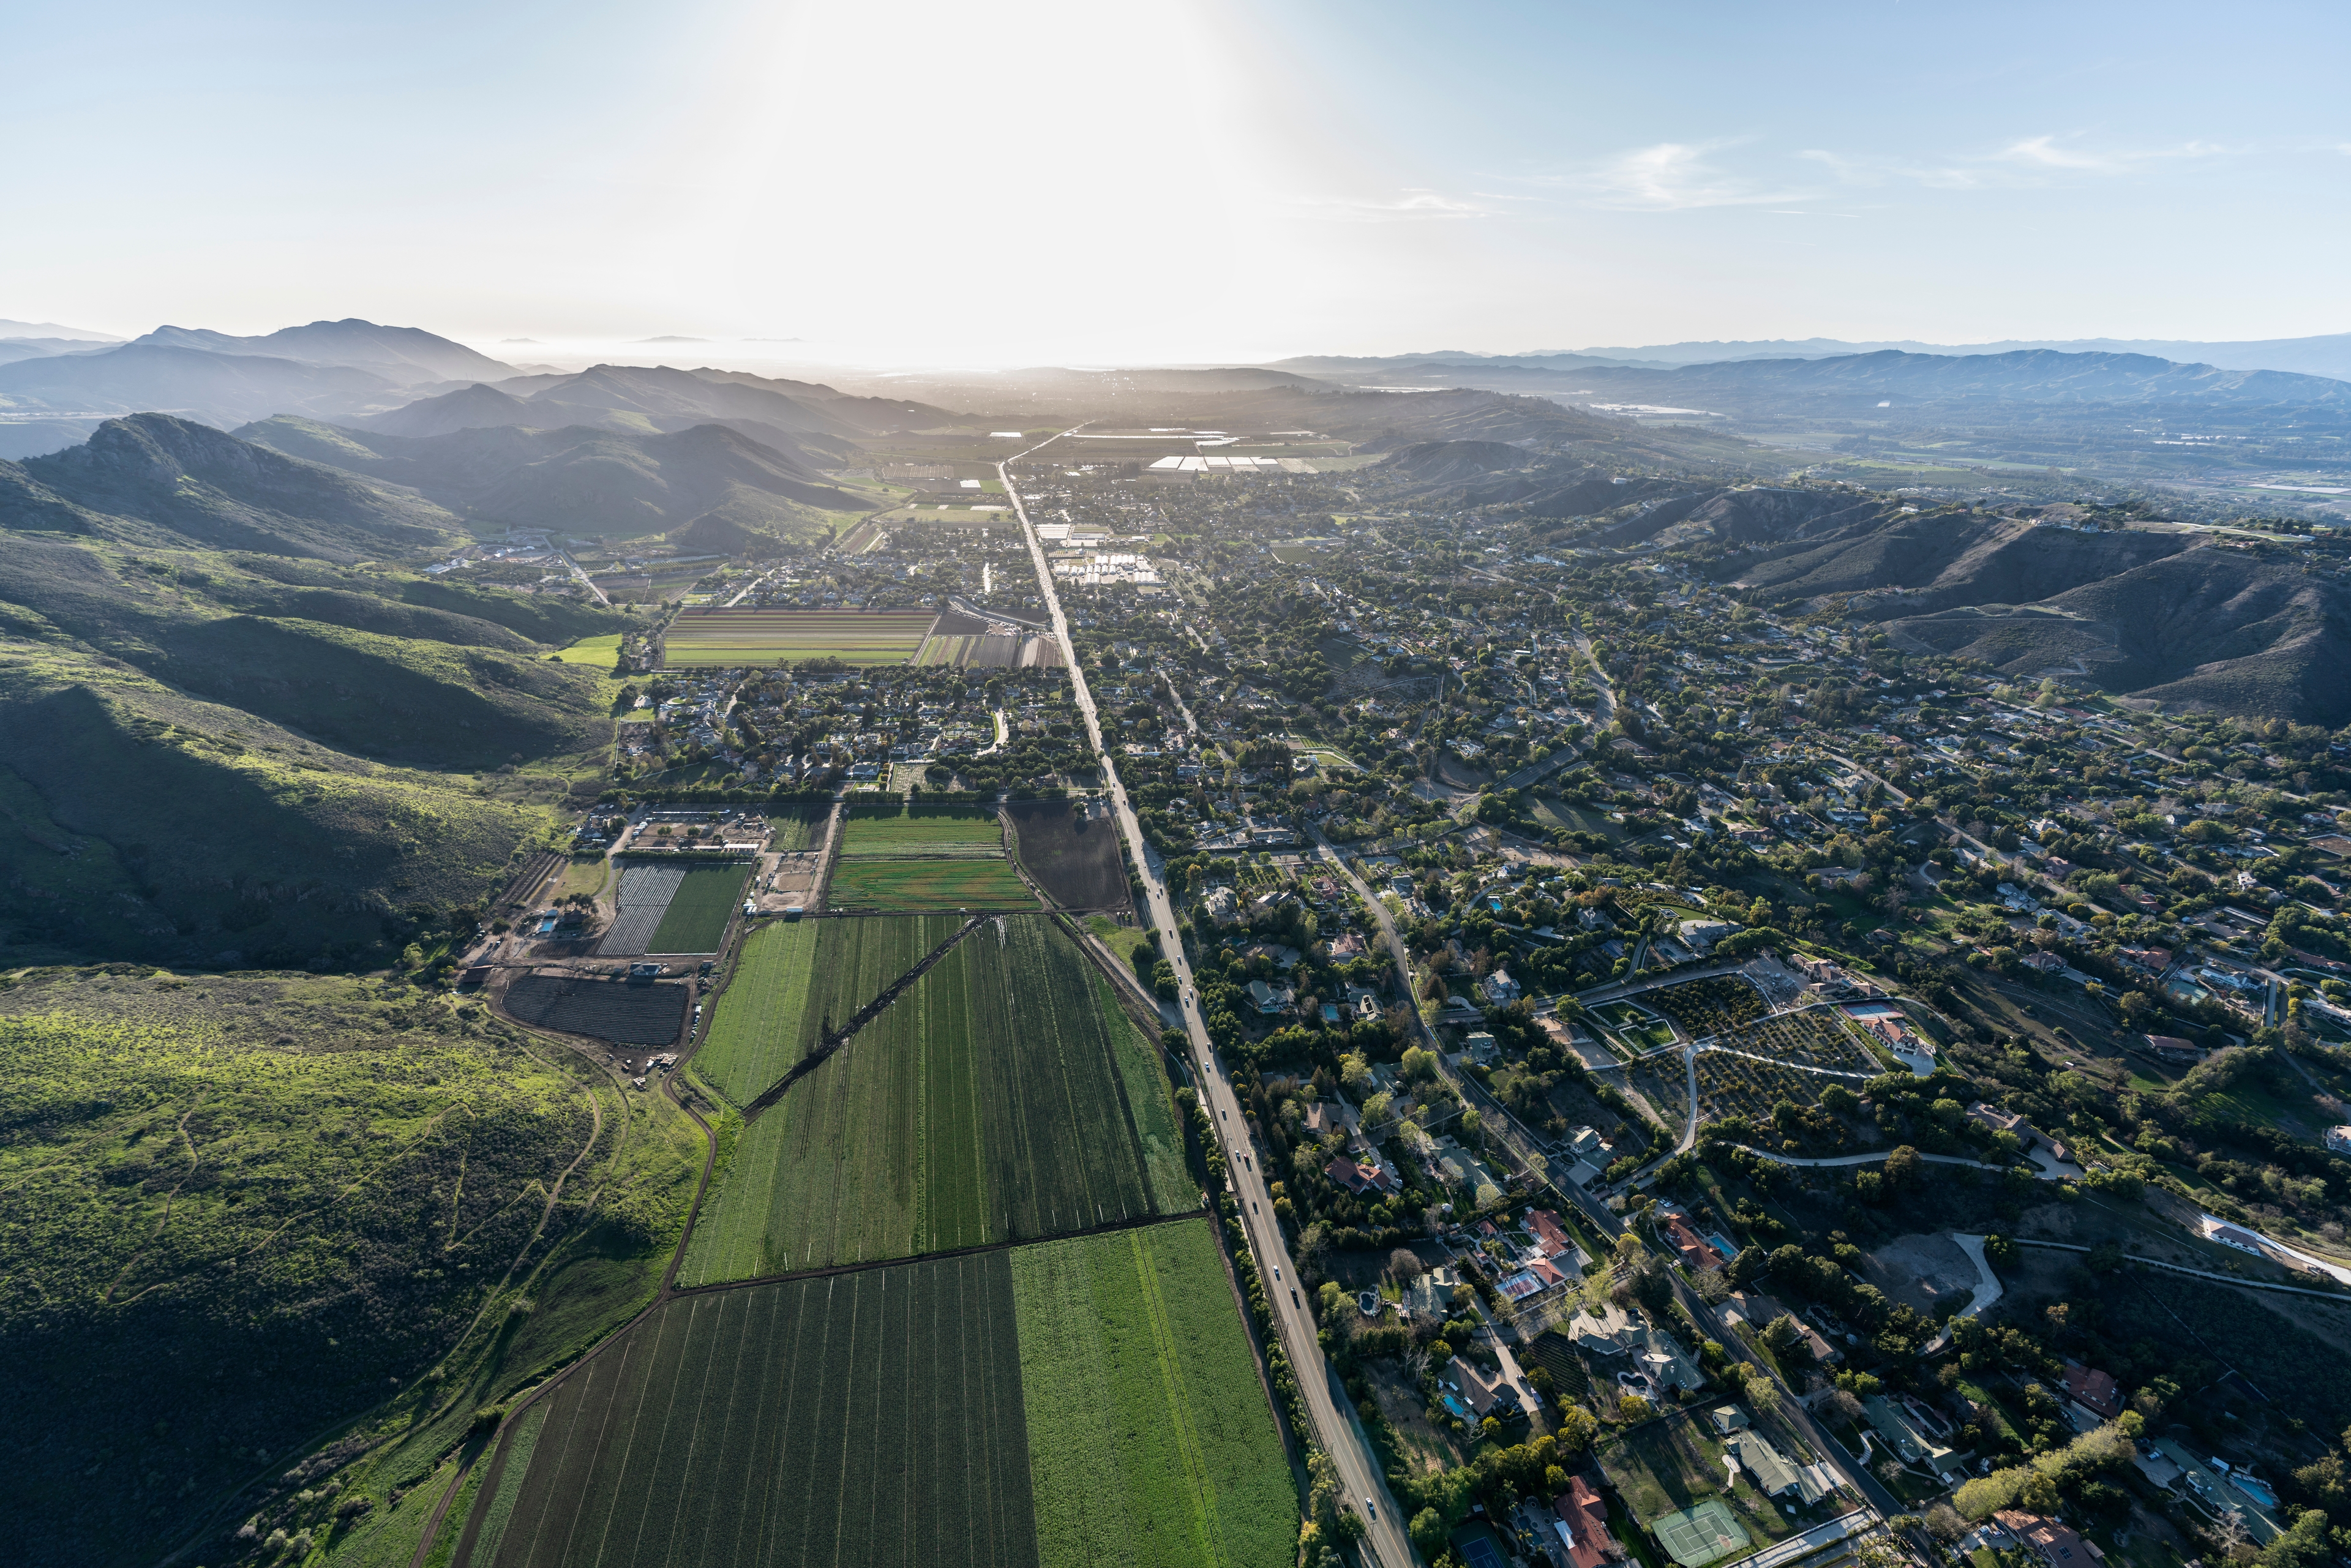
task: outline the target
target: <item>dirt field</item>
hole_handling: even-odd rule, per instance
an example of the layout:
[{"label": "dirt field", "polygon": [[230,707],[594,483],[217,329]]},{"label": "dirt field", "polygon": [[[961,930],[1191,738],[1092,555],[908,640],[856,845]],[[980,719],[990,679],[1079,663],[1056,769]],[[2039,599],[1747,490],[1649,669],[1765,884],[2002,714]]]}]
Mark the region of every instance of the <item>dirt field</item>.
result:
[{"label": "dirt field", "polygon": [[1014,827],[1017,857],[1022,868],[1055,903],[1066,908],[1115,910],[1132,906],[1124,862],[1114,821],[1105,817],[1079,817],[1065,801],[1011,802],[1005,809]]},{"label": "dirt field", "polygon": [[1972,1296],[1979,1276],[1972,1260],[1949,1235],[1938,1233],[1901,1236],[1866,1255],[1862,1269],[1867,1279],[1889,1298],[1929,1315],[1948,1297],[1965,1301]]},{"label": "dirt field", "polygon": [[634,986],[618,981],[533,974],[517,978],[505,990],[504,1006],[514,1017],[547,1029],[589,1036],[625,1046],[663,1046],[676,1040],[686,1012],[688,988],[673,981]]}]

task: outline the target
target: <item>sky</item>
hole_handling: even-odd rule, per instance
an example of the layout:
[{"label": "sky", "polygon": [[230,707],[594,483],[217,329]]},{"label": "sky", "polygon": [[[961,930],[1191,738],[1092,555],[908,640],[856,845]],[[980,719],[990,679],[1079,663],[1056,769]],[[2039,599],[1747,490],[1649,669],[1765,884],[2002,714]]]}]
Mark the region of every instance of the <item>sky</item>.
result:
[{"label": "sky", "polygon": [[1510,352],[1724,339],[2275,338],[2350,330],[2351,9],[2336,5],[1523,4],[1372,0],[998,0],[998,4],[428,0],[386,8],[224,0],[209,6],[33,5],[12,10],[0,141],[11,151],[0,244],[0,317],[132,335],[163,323],[246,332],[345,315],[429,329],[510,360],[696,354],[631,344],[661,334],[719,340],[735,361],[944,365],[1251,361],[1297,353]]}]

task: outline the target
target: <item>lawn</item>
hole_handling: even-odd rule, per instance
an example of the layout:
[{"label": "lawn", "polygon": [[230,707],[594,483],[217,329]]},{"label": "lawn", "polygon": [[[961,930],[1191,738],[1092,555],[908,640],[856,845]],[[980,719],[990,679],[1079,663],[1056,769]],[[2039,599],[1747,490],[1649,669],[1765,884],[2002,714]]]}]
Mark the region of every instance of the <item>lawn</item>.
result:
[{"label": "lawn", "polygon": [[597,895],[603,890],[610,875],[610,862],[601,855],[574,856],[567,865],[559,881],[548,895],[550,900],[558,902],[577,894]]},{"label": "lawn", "polygon": [[1108,915],[1095,915],[1085,917],[1084,925],[1089,933],[1102,942],[1123,962],[1131,964],[1134,951],[1153,946],[1153,933],[1141,927],[1122,925]]},{"label": "lawn", "polygon": [[[1104,1222],[1195,1208],[1200,1195],[1185,1168],[1171,1092],[1155,1048],[1119,1011],[1105,982],[1046,916],[1011,917],[985,923],[746,1129],[693,1240],[682,1276],[688,1284],[737,1280],[1068,1232]],[[908,925],[914,922],[861,920],[827,925]],[[730,1067],[734,1082],[750,1083],[753,1073]]]},{"label": "lawn", "polygon": [[619,632],[605,635],[582,638],[550,656],[553,660],[567,664],[590,666],[610,672],[617,669],[622,638]]},{"label": "lawn", "polygon": [[1037,901],[1004,858],[957,857],[933,859],[866,859],[836,862],[830,883],[831,904],[834,909],[870,909],[901,912],[1036,908]]},{"label": "lawn", "polygon": [[1290,1473],[1207,1219],[1017,1249],[1010,1256],[1039,1562],[1043,1568],[1076,1568],[1099,1563],[1113,1542],[1120,1563],[1277,1568],[1295,1561],[1299,1514]]},{"label": "lawn", "polygon": [[778,852],[799,852],[819,847],[823,828],[830,816],[829,810],[819,808],[801,808],[768,812],[772,831],[771,847]]},{"label": "lawn", "polygon": [[645,952],[667,954],[716,953],[742,895],[749,867],[743,863],[732,863],[719,866],[695,866],[688,869],[646,946]]},{"label": "lawn", "polygon": [[554,1394],[493,1557],[475,1552],[477,1568],[656,1568],[668,1563],[783,1563],[865,1568],[925,1568],[945,1563],[1016,1567],[1037,1561],[1009,1254],[998,1252],[674,1299],[571,1375]]}]

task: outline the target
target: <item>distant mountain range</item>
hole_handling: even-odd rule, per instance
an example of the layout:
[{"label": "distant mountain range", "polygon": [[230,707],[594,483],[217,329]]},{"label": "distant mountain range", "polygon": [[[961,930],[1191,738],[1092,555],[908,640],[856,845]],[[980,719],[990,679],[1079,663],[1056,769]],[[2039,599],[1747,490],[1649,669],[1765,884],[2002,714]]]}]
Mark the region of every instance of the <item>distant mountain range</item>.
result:
[{"label": "distant mountain range", "polygon": [[1852,412],[1881,405],[2011,402],[2137,403],[2179,401],[2268,405],[2329,405],[2351,410],[2351,382],[2294,372],[2185,364],[2150,355],[2036,349],[1993,354],[1926,354],[1887,350],[1825,358],[1746,359],[1656,369],[1578,358],[1565,365],[1554,358],[1460,361],[1430,361],[1380,366],[1374,373],[1388,385],[1465,386],[1527,392],[1605,406],[1611,399],[1659,412],[1761,413]]},{"label": "distant mountain range", "polygon": [[37,323],[0,319],[0,340],[53,340],[94,344],[116,343],[124,340],[117,337],[49,322]]},{"label": "distant mountain range", "polygon": [[503,378],[517,373],[515,368],[454,341],[418,329],[382,326],[354,318],[337,321],[318,321],[256,337],[239,337],[200,329],[162,326],[132,342],[196,350],[228,355],[246,355],[366,369],[396,384]]},{"label": "distant mountain range", "polygon": [[1855,341],[1828,339],[1697,341],[1489,355],[1459,350],[1373,357],[1307,356],[1271,361],[1272,368],[1313,374],[1333,371],[1351,374],[1442,363],[1498,369],[1514,367],[1563,370],[1595,367],[1660,369],[1750,360],[1823,359],[1892,350],[1907,354],[1970,357],[2037,350],[2143,355],[2226,370],[2281,371],[2351,381],[2351,332],[2287,339],[2227,341],[2155,340],[2011,340],[1970,345],[1938,344],[1915,340]]}]

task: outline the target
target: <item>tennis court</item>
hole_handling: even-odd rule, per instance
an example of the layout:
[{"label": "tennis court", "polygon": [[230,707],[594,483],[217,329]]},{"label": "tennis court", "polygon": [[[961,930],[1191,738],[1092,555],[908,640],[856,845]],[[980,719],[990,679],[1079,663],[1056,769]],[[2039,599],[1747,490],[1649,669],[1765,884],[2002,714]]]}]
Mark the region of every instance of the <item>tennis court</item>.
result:
[{"label": "tennis court", "polygon": [[1650,1524],[1651,1533],[1682,1568],[1698,1568],[1748,1546],[1750,1536],[1723,1502],[1709,1499],[1687,1510],[1663,1516]]}]

